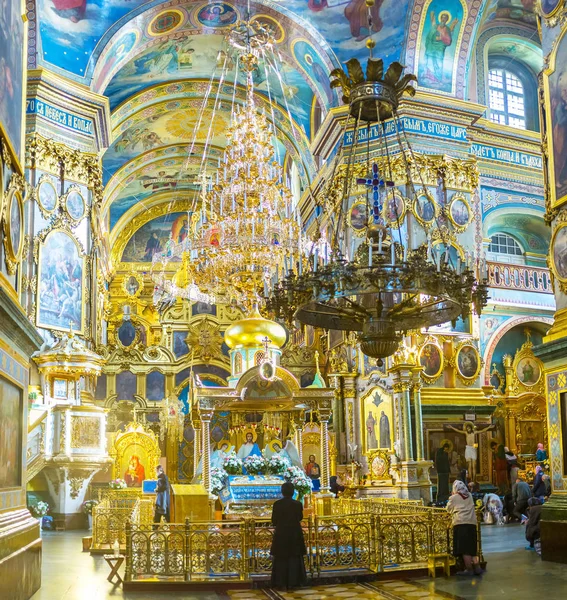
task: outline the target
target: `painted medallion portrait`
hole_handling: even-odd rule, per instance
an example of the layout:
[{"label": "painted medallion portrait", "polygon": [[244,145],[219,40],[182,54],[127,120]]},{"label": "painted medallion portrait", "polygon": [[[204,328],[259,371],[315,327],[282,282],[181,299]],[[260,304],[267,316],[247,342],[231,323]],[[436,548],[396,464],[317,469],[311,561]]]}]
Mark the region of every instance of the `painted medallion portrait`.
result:
[{"label": "painted medallion portrait", "polygon": [[19,257],[22,241],[23,241],[22,230],[23,210],[21,198],[19,193],[12,194],[9,209],[9,234],[11,247],[14,257]]},{"label": "painted medallion portrait", "polygon": [[542,12],[544,16],[548,17],[554,14],[563,2],[563,0],[541,0],[540,4]]},{"label": "painted medallion portrait", "polygon": [[541,375],[540,364],[533,358],[528,356],[521,359],[516,366],[516,375],[519,381],[523,383],[524,385],[529,386],[535,385],[539,380]]},{"label": "painted medallion portrait", "polygon": [[202,8],[199,12],[197,17],[200,23],[206,27],[216,28],[221,27],[225,27],[234,24],[237,20],[238,16],[234,8],[229,4],[221,2],[215,2]]},{"label": "painted medallion portrait", "polygon": [[567,280],[567,225],[561,225],[556,231],[554,235],[552,244],[553,248],[552,258],[554,269],[559,279],[563,280]]},{"label": "painted medallion portrait", "polygon": [[68,195],[66,199],[66,209],[69,215],[73,220],[78,221],[84,216],[85,212],[85,202],[83,196],[79,192],[72,190]]},{"label": "painted medallion portrait", "polygon": [[405,213],[405,204],[404,199],[399,192],[388,192],[387,199],[385,202],[384,209],[385,220],[393,226],[399,226],[403,220]]},{"label": "painted medallion portrait", "polygon": [[453,221],[457,226],[462,227],[466,226],[470,222],[471,216],[470,208],[466,202],[461,198],[457,197],[452,200],[450,207],[450,216]]},{"label": "painted medallion portrait", "polygon": [[358,201],[353,204],[349,213],[349,222],[350,226],[354,231],[355,233],[359,233],[365,231],[369,221],[368,216],[367,206],[365,201]]},{"label": "painted medallion portrait", "polygon": [[435,344],[431,343],[427,343],[420,350],[419,358],[421,366],[424,367],[424,375],[431,378],[439,375],[443,367],[443,359],[441,349]]},{"label": "painted medallion portrait", "polygon": [[41,206],[46,213],[51,213],[56,207],[58,198],[57,193],[55,186],[51,180],[47,179],[41,182],[38,189],[38,199]]},{"label": "painted medallion portrait", "polygon": [[37,306],[38,313],[37,326],[64,330],[68,331],[71,325],[76,333],[82,331],[83,319],[83,287],[84,259],[80,254],[76,242],[65,232],[56,230],[49,234],[40,249],[39,268],[39,280]]},{"label": "painted medallion portrait", "polygon": [[474,346],[468,345],[464,345],[459,349],[457,356],[457,367],[459,372],[464,378],[469,379],[474,378],[478,373],[480,364],[478,352]]},{"label": "painted medallion portrait", "polygon": [[414,202],[414,211],[416,216],[421,222],[426,223],[430,223],[434,220],[436,213],[435,205],[433,201],[430,196],[424,193],[420,193],[416,198]]}]

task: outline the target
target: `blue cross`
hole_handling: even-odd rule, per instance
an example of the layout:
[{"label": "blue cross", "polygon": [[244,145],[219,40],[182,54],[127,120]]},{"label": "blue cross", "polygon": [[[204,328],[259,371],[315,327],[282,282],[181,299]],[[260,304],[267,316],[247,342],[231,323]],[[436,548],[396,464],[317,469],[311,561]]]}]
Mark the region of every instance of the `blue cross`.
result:
[{"label": "blue cross", "polygon": [[380,188],[391,187],[394,185],[392,181],[384,181],[380,176],[378,166],[375,162],[372,166],[372,170],[368,178],[357,178],[356,183],[360,185],[365,185],[372,189],[373,199],[373,208],[372,210],[374,223],[378,223],[380,220],[382,209],[382,205],[380,201],[380,196],[379,192]]}]

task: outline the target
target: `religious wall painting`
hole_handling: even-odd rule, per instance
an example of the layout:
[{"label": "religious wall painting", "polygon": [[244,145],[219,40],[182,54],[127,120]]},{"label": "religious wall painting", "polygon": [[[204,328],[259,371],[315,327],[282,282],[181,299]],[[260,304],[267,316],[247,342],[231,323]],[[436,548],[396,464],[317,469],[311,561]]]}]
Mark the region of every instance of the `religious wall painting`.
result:
[{"label": "religious wall painting", "polygon": [[39,256],[37,311],[37,326],[52,329],[68,331],[72,326],[73,332],[82,333],[84,325],[85,269],[85,259],[77,241],[67,232],[60,230],[50,232],[41,246]]},{"label": "religious wall painting", "polygon": [[156,15],[150,22],[147,28],[148,34],[152,37],[158,37],[168,33],[170,33],[177,29],[184,21],[184,13],[178,10],[172,9],[168,9]]},{"label": "religious wall painting", "polygon": [[49,176],[44,174],[40,177],[40,181],[37,190],[37,199],[42,212],[47,215],[51,214],[57,206],[58,200],[58,193],[54,182]]},{"label": "religious wall painting", "polygon": [[311,82],[313,86],[319,90],[324,100],[325,105],[333,105],[335,102],[334,92],[330,86],[329,73],[329,69],[323,60],[315,49],[307,40],[298,38],[291,43],[291,48],[293,55],[303,72]]},{"label": "religious wall painting", "polygon": [[127,370],[126,371],[122,371],[117,374],[115,380],[115,387],[117,395],[117,400],[133,400],[134,396],[137,392],[137,374]]},{"label": "religious wall painting", "polygon": [[[134,262],[151,263],[155,254],[158,254],[164,251],[169,240],[173,240],[176,243],[181,243],[186,239],[189,229],[189,219],[186,212],[166,214],[150,221],[138,229],[132,236],[126,245],[121,258],[121,262]],[[172,257],[171,261],[176,260]]]},{"label": "religious wall painting", "polygon": [[2,434],[0,438],[0,490],[22,486],[22,433],[24,409],[22,389],[4,377],[0,376],[0,421],[2,425]]},{"label": "religious wall painting", "polygon": [[479,376],[482,366],[482,360],[477,348],[471,342],[463,341],[457,345],[452,362],[452,365],[455,367],[457,376],[461,382],[467,385],[471,385]]},{"label": "religious wall painting", "polygon": [[460,316],[458,316],[454,323],[450,322],[435,326],[432,326],[427,329],[427,333],[432,334],[450,335],[471,334],[472,330],[472,322],[470,316],[468,316],[464,319]]},{"label": "religious wall painting", "polygon": [[544,17],[548,18],[552,16],[563,6],[564,0],[540,0],[540,5],[541,11]]},{"label": "religious wall painting", "polygon": [[432,195],[427,190],[420,190],[416,195],[413,204],[413,213],[419,222],[424,225],[429,225],[434,221],[437,215],[437,206],[433,199]]},{"label": "religious wall painting", "polygon": [[554,231],[550,246],[552,248],[551,257],[551,262],[554,273],[559,281],[563,283],[567,283],[567,223],[561,222]]},{"label": "religious wall painting", "polygon": [[264,30],[268,31],[273,38],[276,44],[280,44],[285,40],[286,34],[283,26],[277,20],[272,17],[268,15],[262,14],[254,15],[251,19],[251,23],[258,23]]},{"label": "religious wall painting", "polygon": [[123,291],[130,297],[139,297],[143,290],[144,286],[144,282],[142,274],[136,272],[132,272],[124,277],[122,284]]},{"label": "religious wall painting", "polygon": [[393,415],[393,404],[391,395],[386,392],[380,387],[374,387],[362,397],[361,401],[363,430],[364,454],[379,449],[392,450],[394,441],[395,433]]},{"label": "religious wall painting", "polygon": [[443,447],[445,443],[449,443],[449,456],[450,478],[456,478],[463,469],[467,468],[467,463],[465,455],[466,447],[465,436],[453,431],[440,428],[426,429],[426,445],[427,459],[433,461],[433,465],[432,474],[436,476],[435,461],[435,457],[438,450]]},{"label": "religious wall painting", "polygon": [[369,217],[366,199],[358,200],[353,203],[348,215],[348,224],[356,236],[360,237],[365,235],[369,222]]},{"label": "religious wall painting", "polygon": [[564,31],[557,39],[555,46],[551,53],[550,60],[550,67],[543,72],[544,88],[547,92],[545,109],[546,123],[546,130],[548,142],[551,208],[563,202],[567,197],[567,37]]},{"label": "religious wall painting", "polygon": [[535,385],[539,382],[541,375],[541,370],[539,362],[532,357],[527,356],[520,359],[517,364],[515,370],[516,376],[520,382],[527,386],[531,386]]},{"label": "religious wall painting", "polygon": [[432,383],[440,377],[443,372],[444,364],[444,358],[442,349],[434,338],[428,338],[422,345],[419,350],[419,360],[420,364],[423,368],[422,375],[423,379],[428,383]]},{"label": "religious wall painting", "polygon": [[19,0],[3,0],[0,4],[0,130],[18,162],[22,160],[23,116],[24,90],[23,86],[24,76],[24,58],[26,51],[25,36],[25,26],[20,9],[22,5]]},{"label": "religious wall painting", "polygon": [[537,443],[545,443],[545,427],[542,419],[536,420],[525,420],[519,420],[517,428],[517,444],[520,448],[521,454],[535,454],[537,450]]},{"label": "religious wall painting", "polygon": [[123,478],[128,488],[142,487],[142,483],[146,478],[146,473],[145,466],[147,463],[146,451],[139,445],[134,444],[128,449],[131,453],[129,457],[127,455],[123,463]]},{"label": "religious wall painting", "polygon": [[18,190],[12,189],[7,197],[6,206],[6,217],[4,220],[4,231],[5,235],[4,242],[6,253],[8,272],[14,275],[18,262],[20,261],[23,248],[24,235],[23,232],[23,220],[24,216],[23,209],[23,202],[21,194]]},{"label": "religious wall painting", "polygon": [[405,199],[399,191],[395,189],[390,189],[387,193],[387,197],[384,203],[384,220],[389,226],[396,229],[400,227],[403,223],[406,212],[406,206]]},{"label": "religious wall painting", "polygon": [[146,375],[146,399],[153,401],[160,401],[164,399],[165,395],[165,375],[159,371],[155,370]]},{"label": "religious wall painting", "polygon": [[75,222],[77,222],[81,220],[85,214],[86,208],[86,203],[84,198],[80,191],[74,186],[68,190],[64,200],[65,209],[70,218]]},{"label": "religious wall painting", "polygon": [[466,228],[469,224],[472,218],[472,211],[466,198],[459,194],[455,194],[451,199],[449,207],[449,218],[456,227],[460,229]]},{"label": "religious wall painting", "polygon": [[135,30],[125,32],[119,39],[112,43],[109,50],[104,55],[102,59],[102,67],[96,76],[97,81],[104,85],[108,82],[108,78],[112,76],[113,71],[119,62],[125,58],[135,45],[139,38],[139,33]]},{"label": "religious wall painting", "polygon": [[423,10],[419,47],[418,83],[420,87],[450,94],[454,92],[456,63],[461,40],[461,32],[465,15],[463,6],[459,0],[432,0]]},{"label": "religious wall painting", "polygon": [[197,16],[199,22],[206,27],[211,28],[218,28],[227,27],[235,23],[238,18],[238,14],[233,6],[224,2],[213,2],[200,9]]}]

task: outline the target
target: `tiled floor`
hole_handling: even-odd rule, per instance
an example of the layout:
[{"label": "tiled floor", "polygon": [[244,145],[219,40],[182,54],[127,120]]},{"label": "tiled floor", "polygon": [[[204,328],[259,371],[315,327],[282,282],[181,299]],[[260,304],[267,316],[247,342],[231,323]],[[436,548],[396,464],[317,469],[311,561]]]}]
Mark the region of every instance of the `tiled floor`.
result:
[{"label": "tiled floor", "polygon": [[473,600],[532,600],[536,598],[544,600],[562,600],[567,597],[567,566],[544,562],[533,552],[526,551],[522,527],[516,525],[502,526],[488,526],[483,528],[483,545],[489,569],[481,578],[466,579],[437,577],[434,581],[426,578],[407,580],[379,579],[371,583],[353,583],[311,587],[289,593],[277,592],[270,590],[242,590],[225,593],[207,592],[124,592],[120,586],[114,586],[106,580],[109,570],[102,557],[80,552],[82,532],[44,533],[42,588],[33,596],[33,600],[94,600],[115,599],[227,600],[325,600],[329,599],[394,600]]}]

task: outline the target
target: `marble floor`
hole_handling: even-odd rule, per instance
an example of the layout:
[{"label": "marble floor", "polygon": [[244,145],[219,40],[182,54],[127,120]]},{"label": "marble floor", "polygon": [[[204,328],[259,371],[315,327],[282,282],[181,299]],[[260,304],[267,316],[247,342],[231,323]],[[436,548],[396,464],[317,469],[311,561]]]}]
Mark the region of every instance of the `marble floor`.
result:
[{"label": "marble floor", "polygon": [[524,550],[523,526],[517,525],[483,527],[483,546],[488,564],[486,573],[480,578],[467,579],[438,577],[434,580],[425,578],[401,580],[378,579],[370,583],[355,583],[310,587],[291,593],[278,593],[271,590],[238,590],[221,593],[212,592],[127,592],[105,580],[110,570],[102,557],[80,552],[82,532],[44,532],[43,544],[42,587],[31,600],[96,600],[111,599],[232,600],[315,600],[339,599],[382,600],[455,600],[464,599],[491,600],[495,599],[526,600],[540,599],[559,600],[566,597],[567,583],[567,566],[543,561],[533,552]]}]

